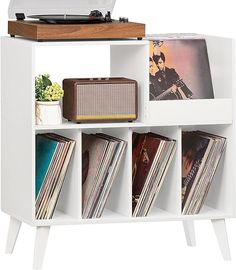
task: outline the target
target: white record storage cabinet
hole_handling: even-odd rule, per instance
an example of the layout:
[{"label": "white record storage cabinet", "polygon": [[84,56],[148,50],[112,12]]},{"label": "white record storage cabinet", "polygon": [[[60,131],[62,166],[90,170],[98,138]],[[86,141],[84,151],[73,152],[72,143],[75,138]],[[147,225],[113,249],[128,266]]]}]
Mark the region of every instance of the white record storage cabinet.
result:
[{"label": "white record storage cabinet", "polygon": [[[230,255],[225,224],[225,218],[236,218],[236,188],[235,167],[236,161],[235,98],[234,67],[234,40],[218,37],[204,36],[207,42],[215,99],[149,102],[149,43],[146,39],[141,41],[135,40],[62,42],[35,42],[18,38],[3,37],[1,41],[2,57],[1,77],[2,93],[2,210],[10,216],[9,231],[6,248],[6,253],[12,253],[22,222],[34,226],[36,230],[34,269],[41,269],[50,228],[55,225],[72,225],[92,223],[150,222],[167,221],[182,221],[188,245],[195,246],[194,220],[206,219],[212,222],[224,259],[229,261]],[[35,126],[35,111],[34,80],[35,76],[43,73],[49,73],[53,81],[60,82],[67,77],[92,77],[123,76],[137,80],[139,84],[139,115],[138,120],[132,123],[76,124],[65,121],[59,126]],[[82,170],[81,149],[81,136],[83,132],[88,133],[104,132],[124,139],[128,142],[128,147],[103,215],[100,219],[83,220],[81,216],[81,194],[82,187],[81,174]],[[182,130],[194,130],[197,129],[211,132],[227,137],[228,142],[226,150],[216,174],[203,208],[198,215],[185,216],[181,214],[181,138]],[[152,131],[168,136],[177,140],[177,150],[174,158],[154,207],[148,217],[140,218],[132,218],[132,131]],[[64,135],[76,140],[76,146],[54,217],[49,220],[35,220],[35,134],[50,132]]]}]

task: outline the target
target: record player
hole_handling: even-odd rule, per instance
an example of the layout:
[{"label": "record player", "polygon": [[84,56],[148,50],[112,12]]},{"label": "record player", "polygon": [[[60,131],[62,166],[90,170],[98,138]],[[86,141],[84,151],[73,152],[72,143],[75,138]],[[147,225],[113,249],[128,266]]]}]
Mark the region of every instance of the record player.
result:
[{"label": "record player", "polygon": [[114,39],[122,39],[133,38],[142,39],[145,35],[145,24],[139,23],[129,22],[128,18],[124,17],[120,17],[119,20],[113,20],[111,16],[116,0],[34,0],[11,0],[9,8],[9,12],[8,33],[13,37],[18,36],[39,41],[62,40]]}]

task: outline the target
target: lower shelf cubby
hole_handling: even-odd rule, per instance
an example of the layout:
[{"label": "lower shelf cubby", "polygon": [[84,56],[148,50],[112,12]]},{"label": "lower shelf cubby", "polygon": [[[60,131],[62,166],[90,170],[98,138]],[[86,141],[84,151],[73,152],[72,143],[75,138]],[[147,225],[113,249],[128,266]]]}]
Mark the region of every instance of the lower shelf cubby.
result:
[{"label": "lower shelf cubby", "polygon": [[159,218],[163,217],[172,216],[171,217],[180,215],[181,211],[181,198],[180,196],[181,184],[179,180],[181,176],[181,163],[180,159],[181,151],[181,130],[177,127],[143,127],[141,128],[132,128],[132,131],[136,133],[149,133],[149,132],[161,135],[167,137],[176,141],[176,148],[173,157],[166,174],[162,185],[153,205],[153,206],[147,216],[147,218]]},{"label": "lower shelf cubby", "polygon": [[[233,169],[234,163],[233,165],[234,155],[234,144],[232,139],[233,135],[233,125],[224,124],[226,125],[208,125],[192,126],[188,126],[182,127],[182,131],[196,131],[198,130],[220,136],[225,137],[227,141],[225,149],[222,155],[214,175],[210,186],[209,191],[205,199],[203,206],[198,214],[189,216],[202,217],[223,216],[225,215],[232,216],[234,212],[233,205],[234,198],[233,197],[233,191],[232,186],[235,186],[234,182],[235,174]],[[226,197],[225,194],[229,194]]]},{"label": "lower shelf cubby", "polygon": [[[131,204],[132,192],[131,188],[132,180],[132,171],[131,169],[132,165],[131,160],[132,162],[132,142],[131,131],[127,128],[104,128],[100,129],[88,129],[82,130],[83,134],[103,134],[111,136],[122,140],[126,142],[126,148],[121,158],[120,165],[119,165],[117,173],[115,177],[108,197],[103,211],[100,219],[117,219],[127,217],[131,217],[131,210],[132,212]],[[84,168],[83,163],[83,158],[82,161],[82,168]],[[82,182],[81,184],[81,190],[82,188]],[[83,215],[82,211],[81,213],[82,217]],[[83,199],[82,197],[82,204]]]},{"label": "lower shelf cubby", "polygon": [[57,224],[65,224],[72,223],[80,218],[81,208],[80,179],[80,175],[81,165],[80,167],[81,159],[80,155],[81,149],[81,132],[77,130],[58,130],[56,131],[52,130],[48,130],[40,133],[38,130],[36,134],[54,133],[65,137],[71,139],[75,141],[75,146],[68,166],[64,182],[59,196],[53,216],[51,219],[44,220],[36,219],[36,223],[48,224],[46,223],[52,224],[56,223]]}]

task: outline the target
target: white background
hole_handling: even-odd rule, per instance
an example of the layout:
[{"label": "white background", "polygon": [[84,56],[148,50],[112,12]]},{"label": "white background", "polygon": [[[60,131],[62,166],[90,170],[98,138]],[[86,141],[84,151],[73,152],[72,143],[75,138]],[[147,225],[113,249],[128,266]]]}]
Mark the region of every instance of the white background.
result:
[{"label": "white background", "polygon": [[[196,221],[197,248],[188,248],[185,241],[182,225],[180,222],[171,222],[143,224],[87,225],[71,227],[54,227],[51,231],[44,266],[44,270],[51,269],[75,269],[88,270],[92,269],[103,270],[133,269],[137,270],[146,269],[189,269],[193,270],[206,269],[223,269],[227,270],[236,269],[236,220],[227,221],[229,240],[232,256],[232,262],[223,262],[211,225],[210,221]],[[235,25],[235,11],[232,0],[221,1],[203,0],[194,1],[190,0],[174,0],[164,1],[150,0],[142,1],[118,0],[114,12],[114,17],[125,16],[129,17],[131,21],[144,22],[147,26],[147,33],[188,32],[194,32],[235,38],[236,34]],[[4,250],[9,217],[0,212],[0,269],[6,270],[11,269],[31,269],[32,263],[35,233],[35,229],[23,224],[14,253],[11,257],[4,254]],[[7,13],[8,1],[0,0],[0,35],[6,35],[7,29]]]}]

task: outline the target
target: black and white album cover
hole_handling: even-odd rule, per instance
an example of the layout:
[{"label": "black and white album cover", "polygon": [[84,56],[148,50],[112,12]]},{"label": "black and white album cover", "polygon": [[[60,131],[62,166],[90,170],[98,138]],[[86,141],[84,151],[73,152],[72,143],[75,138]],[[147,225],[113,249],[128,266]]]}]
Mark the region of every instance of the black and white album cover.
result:
[{"label": "black and white album cover", "polygon": [[214,98],[212,82],[209,62],[206,42],[205,39],[155,39],[150,40],[149,74],[150,76],[150,100],[153,101],[159,100],[196,99],[210,99]]}]

